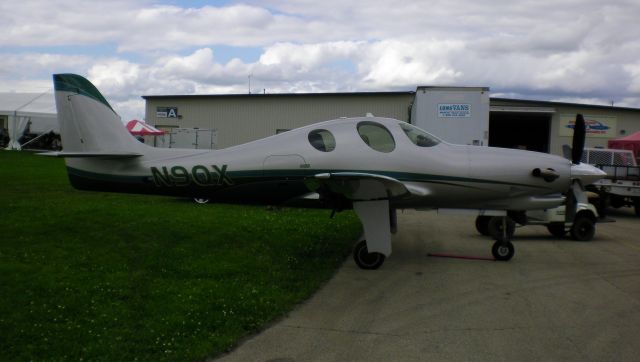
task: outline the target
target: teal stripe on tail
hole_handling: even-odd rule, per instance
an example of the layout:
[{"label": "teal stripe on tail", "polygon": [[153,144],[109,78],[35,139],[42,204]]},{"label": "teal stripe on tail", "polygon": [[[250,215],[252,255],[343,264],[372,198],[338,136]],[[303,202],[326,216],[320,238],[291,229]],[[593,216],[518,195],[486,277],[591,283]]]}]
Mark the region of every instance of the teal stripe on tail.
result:
[{"label": "teal stripe on tail", "polygon": [[54,86],[55,91],[66,91],[84,95],[102,103],[115,112],[109,103],[93,84],[83,77],[75,74],[53,74]]}]

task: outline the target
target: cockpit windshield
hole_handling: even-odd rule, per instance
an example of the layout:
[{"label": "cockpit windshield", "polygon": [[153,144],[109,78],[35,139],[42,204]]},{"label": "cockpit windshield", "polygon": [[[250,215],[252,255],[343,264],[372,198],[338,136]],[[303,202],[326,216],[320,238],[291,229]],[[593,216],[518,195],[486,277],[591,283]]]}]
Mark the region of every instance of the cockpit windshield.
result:
[{"label": "cockpit windshield", "polygon": [[410,140],[416,145],[420,147],[432,147],[437,145],[442,141],[434,136],[412,125],[405,122],[400,122],[399,124],[401,128]]}]

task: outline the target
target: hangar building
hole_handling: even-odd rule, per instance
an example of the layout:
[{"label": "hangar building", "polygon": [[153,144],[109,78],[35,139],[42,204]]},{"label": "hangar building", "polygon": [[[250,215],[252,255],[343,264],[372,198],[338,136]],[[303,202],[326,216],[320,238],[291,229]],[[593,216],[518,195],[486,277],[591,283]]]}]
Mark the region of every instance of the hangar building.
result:
[{"label": "hangar building", "polygon": [[[148,123],[172,133],[157,142],[159,147],[223,148],[269,136],[284,131],[316,122],[344,117],[364,116],[368,114],[393,118],[415,124],[451,143],[485,145],[533,150],[562,155],[562,144],[571,144],[572,126],[576,113],[584,114],[588,126],[586,147],[606,147],[607,140],[627,135],[640,130],[640,109],[608,106],[500,98],[491,98],[488,87],[435,87],[419,86],[416,91],[392,92],[261,94],[201,95],[176,95],[142,96],[146,101],[145,118]],[[182,135],[195,132],[195,138],[181,139]]]}]

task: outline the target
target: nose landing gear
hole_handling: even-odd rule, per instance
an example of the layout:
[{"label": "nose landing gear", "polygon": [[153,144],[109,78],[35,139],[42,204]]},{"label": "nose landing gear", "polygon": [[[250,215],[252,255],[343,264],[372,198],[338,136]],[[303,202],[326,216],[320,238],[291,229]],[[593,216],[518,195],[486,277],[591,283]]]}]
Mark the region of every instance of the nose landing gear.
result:
[{"label": "nose landing gear", "polygon": [[496,235],[496,241],[492,247],[492,254],[495,259],[499,261],[508,261],[513,257],[515,253],[515,249],[510,239],[513,234],[508,228],[509,224],[508,216],[506,216],[501,218],[502,220],[501,234]]}]

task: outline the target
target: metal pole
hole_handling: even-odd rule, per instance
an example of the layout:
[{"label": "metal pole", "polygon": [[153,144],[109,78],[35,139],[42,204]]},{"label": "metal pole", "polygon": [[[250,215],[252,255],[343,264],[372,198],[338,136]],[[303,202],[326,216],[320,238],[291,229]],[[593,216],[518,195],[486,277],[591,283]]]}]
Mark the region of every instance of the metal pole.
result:
[{"label": "metal pole", "polygon": [[27,145],[42,137],[55,129],[52,129],[54,128],[50,129],[36,137],[21,145],[21,148],[23,148]]}]

